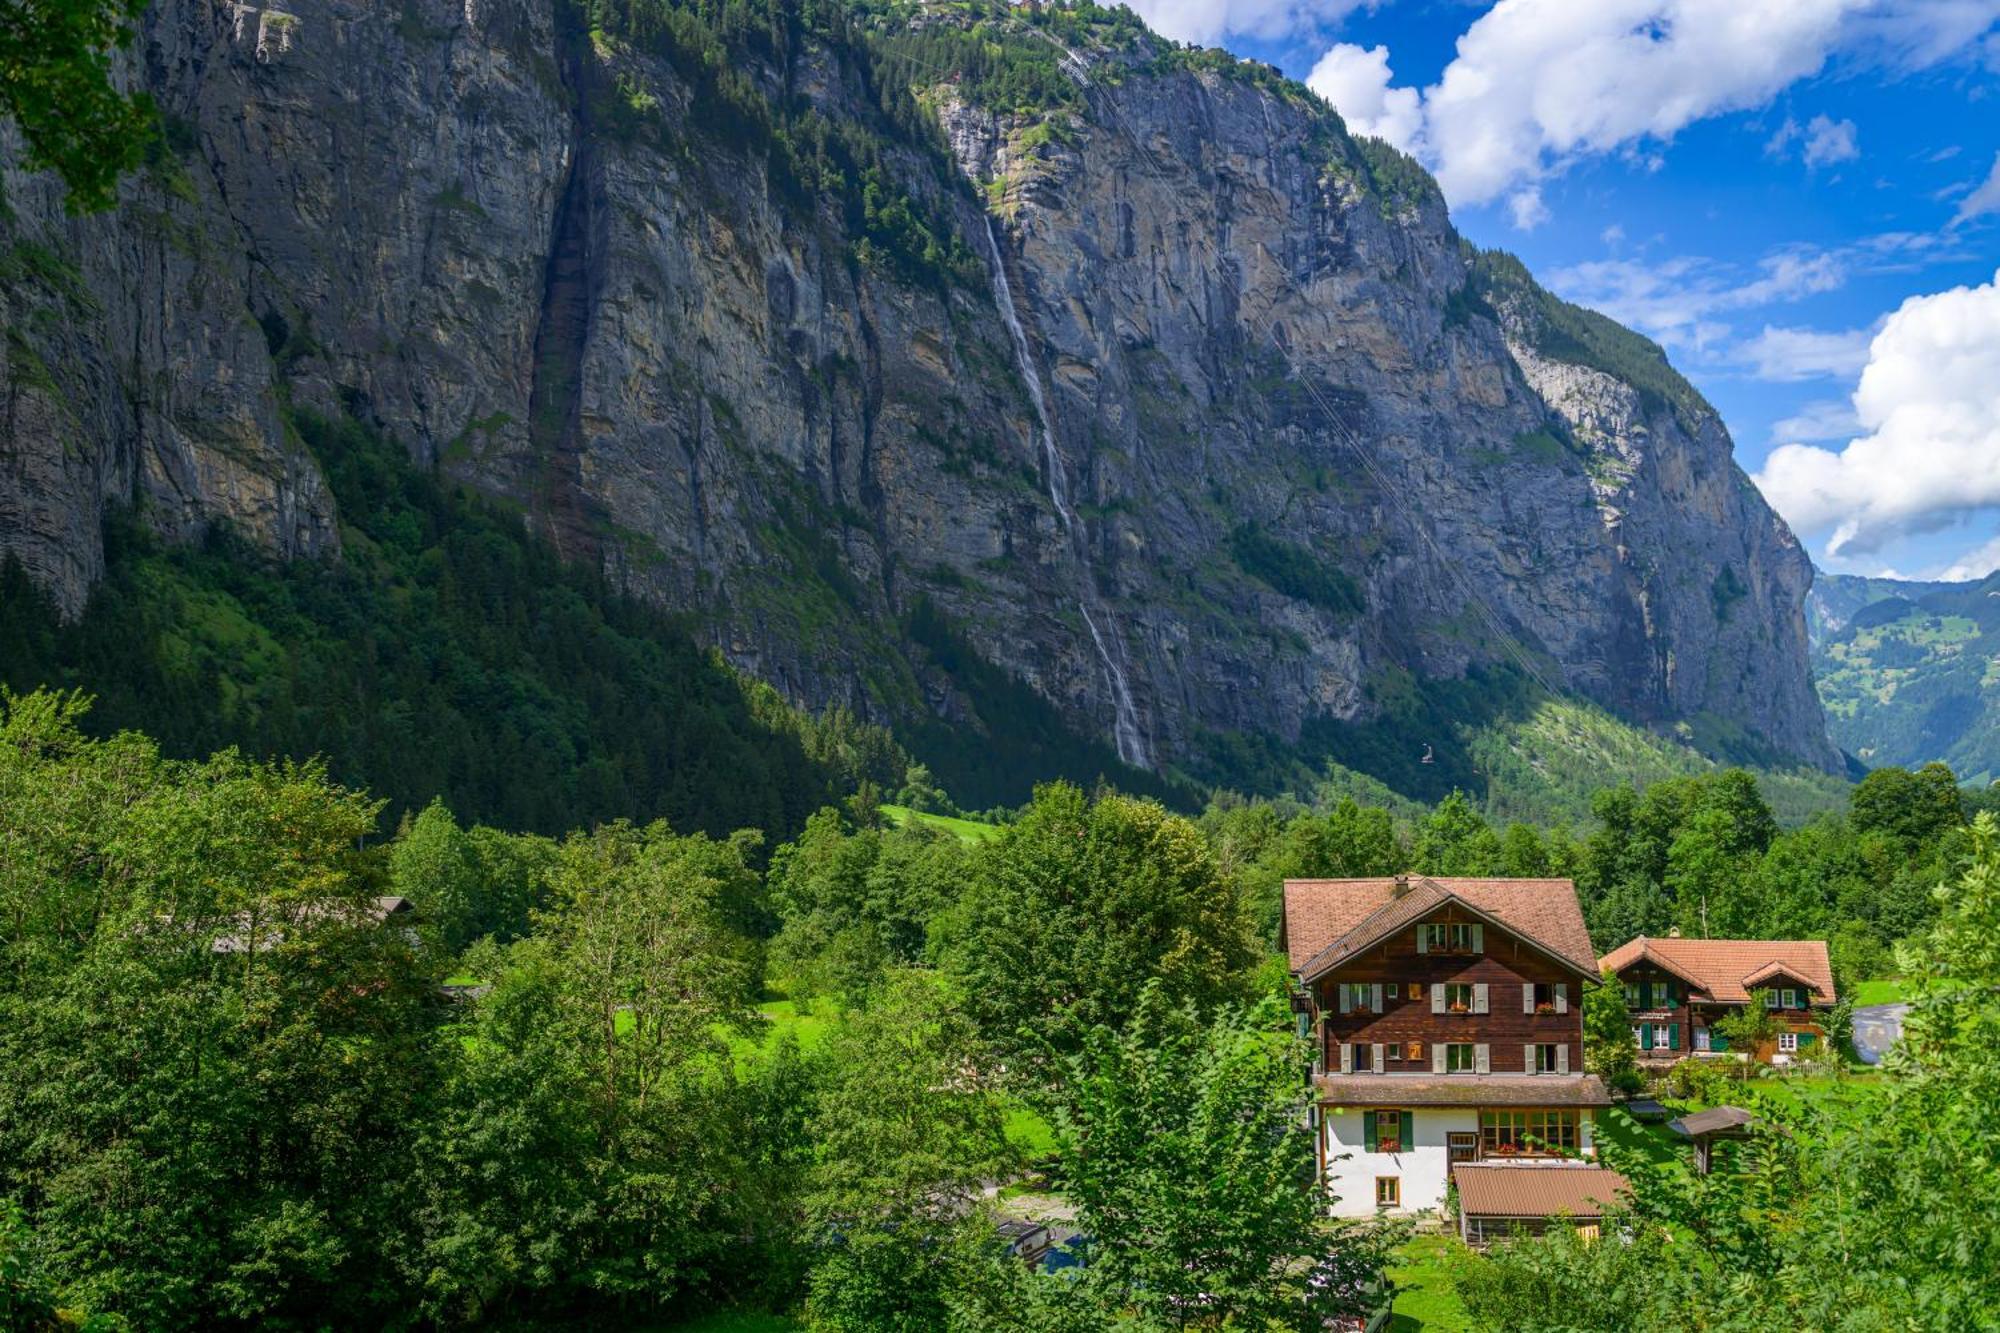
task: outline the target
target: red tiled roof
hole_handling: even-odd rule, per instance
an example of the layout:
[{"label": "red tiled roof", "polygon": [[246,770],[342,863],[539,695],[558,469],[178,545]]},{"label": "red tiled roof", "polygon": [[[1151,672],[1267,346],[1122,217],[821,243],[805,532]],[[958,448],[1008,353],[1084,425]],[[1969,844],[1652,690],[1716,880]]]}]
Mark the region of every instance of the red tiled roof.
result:
[{"label": "red tiled roof", "polygon": [[1826,942],[1817,940],[1733,940],[1640,936],[1599,959],[1601,968],[1617,973],[1639,961],[1650,961],[1682,976],[1718,1002],[1747,1003],[1750,987],[1761,984],[1781,971],[1809,985],[1814,1003],[1833,1004],[1836,998]]},{"label": "red tiled roof", "polygon": [[1598,972],[1572,881],[1565,879],[1515,879],[1409,876],[1399,897],[1394,877],[1338,880],[1287,880],[1284,885],[1284,935],[1292,971],[1322,973],[1326,967],[1362,951],[1452,898],[1594,977]]},{"label": "red tiled roof", "polygon": [[1552,1217],[1563,1213],[1582,1218],[1601,1218],[1606,1205],[1631,1192],[1628,1180],[1617,1172],[1596,1166],[1544,1164],[1499,1165],[1460,1163],[1452,1169],[1461,1209],[1466,1215],[1494,1217]]},{"label": "red tiled roof", "polygon": [[1603,1083],[1596,1075],[1467,1075],[1353,1074],[1316,1077],[1315,1090],[1322,1104],[1341,1106],[1460,1106],[1606,1107],[1611,1102]]}]

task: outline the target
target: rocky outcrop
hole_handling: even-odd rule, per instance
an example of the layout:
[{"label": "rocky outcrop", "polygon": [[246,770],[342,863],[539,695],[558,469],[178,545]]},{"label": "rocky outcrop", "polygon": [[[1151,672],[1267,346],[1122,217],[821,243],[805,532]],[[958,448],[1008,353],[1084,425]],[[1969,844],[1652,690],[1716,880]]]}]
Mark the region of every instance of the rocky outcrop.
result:
[{"label": "rocky outcrop", "polygon": [[[728,655],[798,699],[998,726],[902,628],[919,601],[941,610],[971,645],[1109,740],[1123,677],[1147,757],[1184,759],[1210,731],[1247,730],[1293,739],[1310,719],[1366,717],[1400,681],[1504,663],[1659,727],[1712,719],[1795,757],[1832,762],[1807,674],[1801,603],[1809,572],[1796,544],[1736,468],[1714,413],[1655,403],[1617,375],[1551,348],[1480,276],[1430,183],[1297,90],[1226,68],[1167,59],[1145,39],[1064,57],[1072,92],[1035,117],[987,105],[946,70],[919,92],[944,134],[936,144],[883,114],[878,71],[860,47],[822,39],[745,59],[744,78],[773,102],[862,126],[884,148],[873,194],[774,168],[781,152],[714,107],[696,64],[573,29],[547,0],[287,0],[281,7],[161,0],[148,15],[140,72],[169,116],[171,147],[107,218],[64,219],[48,183],[9,176],[8,358],[0,384],[0,542],[75,610],[101,565],[98,514],[126,501],[178,536],[224,519],[284,557],[333,553],[338,533],[318,470],[287,429],[287,413],[349,414],[405,443],[414,457],[521,509],[562,548],[640,595],[692,612]],[[898,260],[879,190],[900,190],[943,234],[925,265]],[[994,293],[989,215],[1029,354],[1024,365]],[[1043,447],[1030,384],[1045,391],[1053,451]]]}]

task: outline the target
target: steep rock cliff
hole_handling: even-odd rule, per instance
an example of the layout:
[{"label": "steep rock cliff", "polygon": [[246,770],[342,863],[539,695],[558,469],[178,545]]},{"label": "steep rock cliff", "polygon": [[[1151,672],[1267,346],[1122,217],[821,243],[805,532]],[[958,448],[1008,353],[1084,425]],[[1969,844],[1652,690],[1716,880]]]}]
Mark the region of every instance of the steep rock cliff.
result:
[{"label": "steep rock cliff", "polygon": [[[994,727],[927,625],[940,625],[1135,759],[1187,763],[1220,731],[1294,738],[1314,719],[1366,719],[1418,682],[1496,666],[1581,692],[1642,723],[1748,738],[1776,754],[1832,762],[1805,665],[1803,553],[1741,475],[1716,416],[1638,339],[1607,346],[1522,274],[1460,242],[1429,179],[1383,146],[1352,140],[1322,104],[1261,70],[1175,50],[1122,21],[990,16],[978,42],[954,44],[968,20],[917,10],[739,32],[695,7],[626,5],[617,21],[547,0],[286,0],[273,7],[164,0],[150,12],[137,70],[167,113],[167,145],[112,216],[65,219],[48,182],[8,177],[7,361],[0,384],[0,540],[73,610],[100,568],[99,512],[124,501],[176,536],[223,518],[283,557],[337,554],[338,524],[292,414],[355,415],[452,476],[520,509],[564,551],[638,594],[690,612],[729,656],[800,700]],[[1042,80],[1030,106],[950,53],[995,45]]]}]

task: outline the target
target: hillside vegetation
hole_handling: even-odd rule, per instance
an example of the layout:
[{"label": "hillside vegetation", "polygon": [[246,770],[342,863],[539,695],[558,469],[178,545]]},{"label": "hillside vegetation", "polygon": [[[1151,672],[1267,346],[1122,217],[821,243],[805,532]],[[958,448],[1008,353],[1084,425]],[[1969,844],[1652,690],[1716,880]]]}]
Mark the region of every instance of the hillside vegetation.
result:
[{"label": "hillside vegetation", "polygon": [[1915,766],[1934,761],[1948,764],[1967,781],[1982,786],[2000,779],[2000,575],[1961,584],[1921,584],[1822,576],[1813,593],[1816,638],[1814,658],[1817,683],[1834,740],[1864,764]]}]

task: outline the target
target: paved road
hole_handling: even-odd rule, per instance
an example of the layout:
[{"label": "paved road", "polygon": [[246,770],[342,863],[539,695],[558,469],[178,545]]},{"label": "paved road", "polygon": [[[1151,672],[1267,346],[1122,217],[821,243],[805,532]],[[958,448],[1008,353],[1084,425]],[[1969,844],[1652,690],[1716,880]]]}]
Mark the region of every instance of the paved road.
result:
[{"label": "paved road", "polygon": [[1853,1040],[1857,1055],[1864,1064],[1877,1064],[1885,1052],[1900,1039],[1903,1020],[1908,1008],[1907,1002],[1858,1007],[1853,1011]]}]

